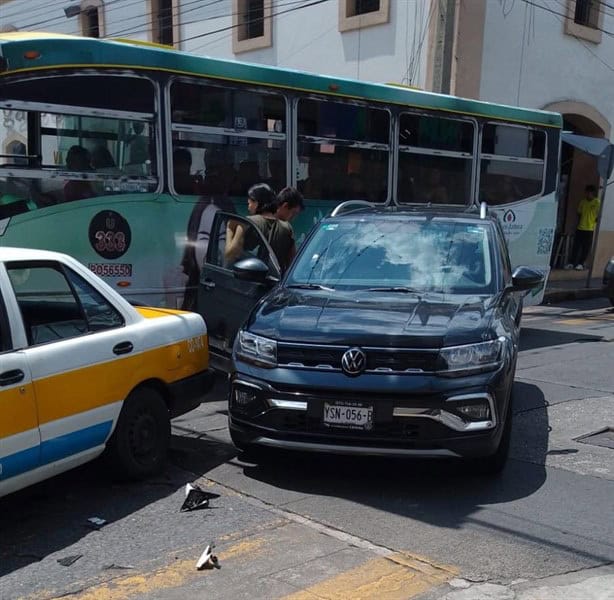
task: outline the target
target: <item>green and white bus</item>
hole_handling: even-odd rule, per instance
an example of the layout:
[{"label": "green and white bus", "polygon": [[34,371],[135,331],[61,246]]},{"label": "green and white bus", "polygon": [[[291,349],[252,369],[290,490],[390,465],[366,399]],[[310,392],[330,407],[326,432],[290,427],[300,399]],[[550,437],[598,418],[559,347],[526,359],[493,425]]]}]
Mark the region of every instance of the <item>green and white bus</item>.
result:
[{"label": "green and white bus", "polygon": [[[500,214],[513,263],[535,266],[548,274],[556,217],[556,201],[562,120],[559,114],[476,101],[383,84],[327,77],[303,72],[192,55],[155,45],[127,40],[102,40],[49,34],[13,32],[0,34],[0,244],[52,249],[73,255],[132,301],[165,306],[191,308],[214,212],[220,209],[246,214],[246,190],[255,183],[267,182],[277,191],[290,184],[303,192],[306,208],[293,224],[299,243],[313,224],[344,200],[405,204],[429,202],[467,206],[485,201]],[[544,289],[533,292],[527,303],[540,303]]]}]

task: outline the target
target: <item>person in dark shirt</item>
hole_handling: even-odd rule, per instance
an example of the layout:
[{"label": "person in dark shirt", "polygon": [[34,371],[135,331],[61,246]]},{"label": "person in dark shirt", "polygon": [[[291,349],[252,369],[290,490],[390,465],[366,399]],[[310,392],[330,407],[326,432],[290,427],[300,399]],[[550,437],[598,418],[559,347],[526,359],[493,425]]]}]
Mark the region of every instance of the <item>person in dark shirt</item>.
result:
[{"label": "person in dark shirt", "polygon": [[[66,166],[69,171],[92,171],[90,152],[87,149],[79,145],[74,145],[69,148],[66,157]],[[96,194],[91,184],[91,182],[85,179],[79,180],[72,179],[67,181],[64,187],[64,200],[69,202],[94,197]]]},{"label": "person in dark shirt", "polygon": [[[275,254],[281,269],[282,273],[287,269],[295,253],[295,242],[292,228],[288,222],[279,218],[277,214],[279,208],[278,199],[271,188],[266,184],[257,184],[248,191],[248,205],[249,219],[267,241]],[[227,264],[233,264],[244,252],[255,250],[259,244],[259,238],[254,232],[238,222],[230,223],[227,230],[227,242],[225,256]],[[289,208],[284,206],[285,211]]]}]

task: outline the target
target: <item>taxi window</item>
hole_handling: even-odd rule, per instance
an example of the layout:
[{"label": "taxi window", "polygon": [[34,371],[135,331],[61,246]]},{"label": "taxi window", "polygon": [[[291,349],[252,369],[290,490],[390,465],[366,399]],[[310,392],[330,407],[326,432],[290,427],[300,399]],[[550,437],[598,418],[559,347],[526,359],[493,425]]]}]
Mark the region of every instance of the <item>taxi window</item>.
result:
[{"label": "taxi window", "polygon": [[7,271],[17,299],[30,346],[76,337],[94,331],[122,325],[124,321],[114,308],[80,276],[56,262],[46,261],[16,262],[7,263]]},{"label": "taxi window", "polygon": [[97,290],[73,271],[67,269],[66,272],[70,281],[73,285],[86,317],[89,331],[98,331],[124,326],[124,320],[120,313],[109,303],[105,299]]}]

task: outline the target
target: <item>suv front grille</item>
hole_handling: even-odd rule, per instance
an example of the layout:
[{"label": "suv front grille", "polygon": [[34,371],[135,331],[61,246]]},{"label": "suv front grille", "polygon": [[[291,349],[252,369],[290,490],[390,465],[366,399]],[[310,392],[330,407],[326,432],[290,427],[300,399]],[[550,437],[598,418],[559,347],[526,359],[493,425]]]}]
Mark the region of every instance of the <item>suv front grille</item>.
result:
[{"label": "suv front grille", "polygon": [[[366,371],[371,372],[403,373],[412,372],[431,372],[435,370],[438,354],[438,350],[421,349],[362,347],[367,357]],[[279,342],[277,352],[278,364],[286,367],[318,369],[341,370],[341,358],[349,346],[332,346],[292,344]]]}]

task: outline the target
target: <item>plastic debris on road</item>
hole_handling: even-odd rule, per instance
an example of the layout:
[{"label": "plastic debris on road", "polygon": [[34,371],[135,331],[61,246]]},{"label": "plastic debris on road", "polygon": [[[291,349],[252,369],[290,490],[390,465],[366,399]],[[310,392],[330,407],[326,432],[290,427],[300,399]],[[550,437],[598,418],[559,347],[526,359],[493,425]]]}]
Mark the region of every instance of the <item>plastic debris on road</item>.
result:
[{"label": "plastic debris on road", "polygon": [[220,496],[219,494],[204,491],[199,487],[188,482],[185,489],[186,498],[181,507],[180,511],[183,512],[209,507],[209,501]]},{"label": "plastic debris on road", "polygon": [[218,562],[217,556],[213,555],[213,549],[216,545],[212,542],[211,544],[207,546],[197,562],[196,565],[197,570],[210,569],[217,568],[217,569],[221,568]]},{"label": "plastic debris on road", "polygon": [[78,554],[76,555],[72,555],[61,558],[56,561],[60,564],[60,565],[68,567],[75,563],[75,562],[83,556],[82,554]]},{"label": "plastic debris on road", "polygon": [[92,517],[87,519],[89,526],[95,529],[98,529],[106,524],[107,522],[106,520],[98,517]]}]

